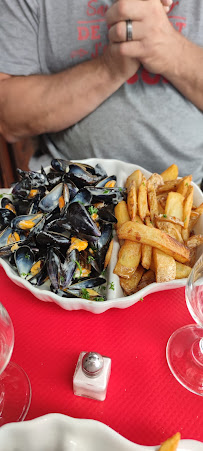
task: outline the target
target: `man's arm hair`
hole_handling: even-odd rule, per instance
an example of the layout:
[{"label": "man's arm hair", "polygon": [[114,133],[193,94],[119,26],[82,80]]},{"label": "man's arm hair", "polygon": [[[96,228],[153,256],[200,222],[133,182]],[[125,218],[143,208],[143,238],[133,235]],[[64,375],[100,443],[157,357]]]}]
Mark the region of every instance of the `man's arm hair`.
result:
[{"label": "man's arm hair", "polygon": [[0,132],[8,142],[15,142],[22,138],[50,132],[57,132],[65,129],[73,125],[85,117],[92,112],[111,95],[129,78],[138,70],[140,63],[135,59],[120,56],[112,57],[110,45],[103,56],[84,62],[57,74],[47,75],[11,76],[0,74]]}]

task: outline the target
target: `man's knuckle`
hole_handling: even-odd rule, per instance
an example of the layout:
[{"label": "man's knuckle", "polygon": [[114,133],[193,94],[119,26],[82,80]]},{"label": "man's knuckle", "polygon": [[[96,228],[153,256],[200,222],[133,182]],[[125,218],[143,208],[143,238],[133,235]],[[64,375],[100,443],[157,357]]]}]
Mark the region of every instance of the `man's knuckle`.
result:
[{"label": "man's knuckle", "polygon": [[123,39],[123,27],[121,22],[120,22],[116,24],[116,35],[119,40]]},{"label": "man's knuckle", "polygon": [[127,12],[127,2],[126,4],[125,0],[120,0],[118,3],[118,13],[121,18],[126,18]]}]

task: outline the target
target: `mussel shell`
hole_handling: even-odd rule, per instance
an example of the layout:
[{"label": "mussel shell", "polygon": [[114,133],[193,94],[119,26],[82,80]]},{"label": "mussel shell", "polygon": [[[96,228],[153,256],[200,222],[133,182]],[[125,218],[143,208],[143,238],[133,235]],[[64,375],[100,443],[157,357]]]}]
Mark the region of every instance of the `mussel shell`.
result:
[{"label": "mussel shell", "polygon": [[65,173],[70,170],[69,169],[70,160],[60,159],[52,159],[51,162],[51,166],[55,171]]},{"label": "mussel shell", "polygon": [[29,274],[35,260],[35,257],[33,252],[29,246],[20,246],[16,251],[14,256],[17,269],[20,276],[21,277],[25,279],[27,278],[28,274]]},{"label": "mussel shell", "polygon": [[84,206],[78,202],[74,202],[70,204],[67,210],[67,219],[68,221],[71,225],[74,230],[79,233],[83,233],[87,235],[91,235],[97,237],[101,235],[101,233]]},{"label": "mussel shell", "polygon": [[115,188],[108,188],[108,189],[97,187],[92,187],[88,186],[90,187],[86,187],[90,192],[92,195],[92,202],[93,204],[98,202],[103,201],[107,204],[107,203],[111,203],[115,200],[116,202],[117,196],[117,189]]},{"label": "mussel shell", "polygon": [[114,214],[114,205],[110,204],[107,205],[103,205],[105,206],[99,209],[98,210],[98,215],[101,220],[107,222],[113,223],[117,223],[117,220]]},{"label": "mussel shell", "polygon": [[50,213],[51,212],[56,208],[57,208],[59,204],[59,200],[63,193],[63,183],[60,183],[54,187],[45,197],[43,197],[39,203],[39,209],[44,212],[46,213]]},{"label": "mussel shell", "polygon": [[71,290],[78,290],[97,287],[103,285],[105,282],[106,284],[106,279],[102,277],[93,277],[95,278],[90,278],[83,280],[80,281],[76,283],[71,284],[70,287]]},{"label": "mussel shell", "polygon": [[64,246],[68,247],[70,243],[70,238],[66,236],[59,233],[46,231],[42,230],[44,231],[40,231],[36,236],[36,242],[40,245],[62,246]]},{"label": "mussel shell", "polygon": [[[106,184],[111,182],[115,182],[117,181],[117,177],[114,175],[110,176],[108,176],[99,181],[95,186],[98,187],[102,188],[106,187]],[[108,190],[108,187],[107,188]]]},{"label": "mussel shell", "polygon": [[54,187],[60,183],[62,183],[63,174],[60,172],[49,172],[47,175],[47,179],[49,184],[48,187],[49,190],[53,189]]},{"label": "mussel shell", "polygon": [[55,290],[58,290],[60,285],[60,278],[62,274],[62,257],[60,253],[57,248],[48,247],[47,256],[47,269],[50,280]]},{"label": "mussel shell", "polygon": [[1,208],[10,210],[11,211],[15,214],[16,214],[16,210],[14,205],[12,201],[8,198],[7,197],[3,197],[1,201]]},{"label": "mussel shell", "polygon": [[6,208],[1,208],[0,211],[0,231],[4,229],[5,227],[9,226],[12,220],[15,216],[15,214],[10,210]]},{"label": "mussel shell", "polygon": [[68,178],[68,173],[67,175],[65,174],[63,178],[64,184],[65,182],[67,186],[68,186],[70,198],[70,201],[72,201],[75,196],[79,191],[79,189],[75,184],[75,183]]},{"label": "mussel shell", "polygon": [[103,178],[107,177],[107,174],[103,167],[99,164],[96,164],[95,167],[95,173],[96,175],[101,177]]},{"label": "mussel shell", "polygon": [[78,252],[74,249],[69,253],[67,253],[66,258],[63,264],[62,268],[63,272],[63,276],[60,278],[60,282],[62,289],[63,289],[67,288],[70,284],[72,280],[72,278],[76,269],[78,258]]},{"label": "mussel shell", "polygon": [[28,198],[31,188],[31,182],[28,177],[27,179],[22,179],[21,181],[16,183],[13,188],[12,191],[12,195],[17,197],[20,198],[24,199]]},{"label": "mussel shell", "polygon": [[67,175],[68,178],[73,181],[78,188],[81,188],[87,185],[94,185],[101,180],[101,177],[97,176],[93,173],[89,172],[86,168],[84,168],[80,165],[76,164],[72,164],[69,169],[69,171]]},{"label": "mussel shell", "polygon": [[43,218],[43,214],[41,213],[37,214],[25,215],[16,216],[11,222],[11,227],[13,230],[17,230],[18,229],[27,231],[31,229],[37,225]]},{"label": "mussel shell", "polygon": [[29,281],[32,285],[37,286],[41,286],[46,280],[48,276],[47,269],[47,267],[45,263],[44,265],[39,273],[30,279]]},{"label": "mussel shell", "polygon": [[31,187],[33,188],[37,188],[43,186],[48,185],[47,177],[45,173],[43,173],[32,171],[24,171],[18,168],[17,167],[17,171],[21,178],[22,179],[24,180],[29,179],[31,183]]},{"label": "mussel shell", "polygon": [[92,200],[92,196],[90,192],[85,188],[82,188],[75,196],[72,201],[73,202],[78,202],[85,206],[86,206],[90,205]]}]

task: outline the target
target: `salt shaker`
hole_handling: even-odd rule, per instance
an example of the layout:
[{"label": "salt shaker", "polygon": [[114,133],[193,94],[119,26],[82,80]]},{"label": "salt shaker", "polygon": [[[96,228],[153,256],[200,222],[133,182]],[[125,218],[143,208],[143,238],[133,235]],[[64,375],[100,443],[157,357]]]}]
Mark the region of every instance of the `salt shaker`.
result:
[{"label": "salt shaker", "polygon": [[98,353],[94,352],[81,352],[79,356],[75,371],[73,378],[73,390],[75,395],[82,396],[103,401],[106,397],[107,388],[111,370],[111,359],[103,356]]}]

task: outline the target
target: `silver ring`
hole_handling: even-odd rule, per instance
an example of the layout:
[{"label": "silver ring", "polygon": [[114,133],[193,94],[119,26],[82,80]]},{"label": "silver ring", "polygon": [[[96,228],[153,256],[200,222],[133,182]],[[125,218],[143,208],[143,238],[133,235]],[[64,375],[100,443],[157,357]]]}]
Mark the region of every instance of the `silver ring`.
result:
[{"label": "silver ring", "polygon": [[132,30],[133,32],[132,21],[130,20],[126,20],[126,41],[130,41],[133,39]]}]

